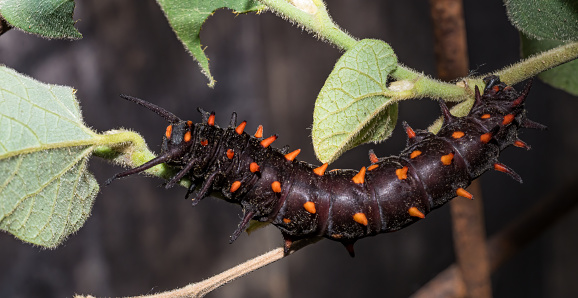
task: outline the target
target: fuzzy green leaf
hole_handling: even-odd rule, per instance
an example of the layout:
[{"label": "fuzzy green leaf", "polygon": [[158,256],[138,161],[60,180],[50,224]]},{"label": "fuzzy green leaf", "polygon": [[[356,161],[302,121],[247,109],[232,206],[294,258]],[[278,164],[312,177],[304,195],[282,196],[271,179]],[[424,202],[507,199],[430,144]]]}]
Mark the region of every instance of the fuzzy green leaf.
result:
[{"label": "fuzzy green leaf", "polygon": [[339,59],[320,92],[315,105],[312,135],[314,148],[318,159],[323,162],[330,162],[334,160],[345,151],[364,143],[382,141],[390,135],[397,120],[397,104],[383,94],[387,91],[387,85],[388,75],[397,68],[397,59],[391,47],[383,41],[367,39],[359,42]]},{"label": "fuzzy green leaf", "polygon": [[210,72],[208,60],[201,45],[200,39],[200,35],[201,28],[206,19],[216,10],[222,8],[228,8],[234,11],[234,13],[244,13],[252,11],[260,11],[266,7],[255,0],[216,0],[212,1],[194,0],[156,0],[164,12],[171,26],[179,39],[190,53],[198,62],[202,71],[208,77],[210,87],[214,87],[215,81]]},{"label": "fuzzy green leaf", "polygon": [[78,39],[83,37],[74,26],[75,22],[72,17],[73,15],[75,4],[73,0],[45,0],[41,1],[35,0],[0,0],[0,13],[9,24],[24,31],[42,36],[48,38],[59,38]]},{"label": "fuzzy green leaf", "polygon": [[[552,86],[563,90],[571,94],[578,96],[578,60],[573,60],[549,70],[541,73],[538,76],[541,80]],[[565,42],[550,40],[537,40],[529,38],[521,34],[521,46],[522,56],[526,57],[566,44]]]},{"label": "fuzzy green leaf", "polygon": [[11,233],[21,240],[45,247],[52,248],[63,242],[66,237],[80,228],[88,217],[95,197],[99,188],[93,176],[87,170],[87,162],[98,136],[83,124],[81,113],[72,88],[68,87],[44,84],[22,75],[6,67],[0,67],[0,229]]},{"label": "fuzzy green leaf", "polygon": [[528,36],[539,40],[544,39],[565,41],[578,40],[578,1],[572,0],[505,0],[506,9],[511,23],[520,31]]}]

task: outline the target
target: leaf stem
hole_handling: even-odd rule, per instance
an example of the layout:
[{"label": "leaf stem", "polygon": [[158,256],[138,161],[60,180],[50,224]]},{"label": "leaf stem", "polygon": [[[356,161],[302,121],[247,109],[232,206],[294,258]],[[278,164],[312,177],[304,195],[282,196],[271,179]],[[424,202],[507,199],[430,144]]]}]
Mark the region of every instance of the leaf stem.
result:
[{"label": "leaf stem", "polygon": [[329,42],[344,50],[352,48],[358,41],[340,28],[333,22],[326,9],[325,3],[321,0],[310,0],[310,2],[298,7],[290,3],[286,0],[258,0],[267,6],[282,17],[296,23],[300,26],[316,35],[316,36]]},{"label": "leaf stem", "polygon": [[[110,130],[98,136],[98,145],[93,152],[94,155],[102,158],[112,160],[112,162],[123,166],[132,168],[143,164],[157,156],[149,148],[141,135],[135,132],[126,130]],[[162,178],[167,179],[175,175],[175,171],[170,167],[163,163],[144,171],[148,174]],[[184,178],[179,184],[185,187],[190,187],[190,181]]]},{"label": "leaf stem", "polygon": [[536,75],[542,72],[578,58],[578,42],[573,42],[529,57],[526,59],[502,69],[494,73],[500,77],[501,81],[509,85],[513,85]]}]

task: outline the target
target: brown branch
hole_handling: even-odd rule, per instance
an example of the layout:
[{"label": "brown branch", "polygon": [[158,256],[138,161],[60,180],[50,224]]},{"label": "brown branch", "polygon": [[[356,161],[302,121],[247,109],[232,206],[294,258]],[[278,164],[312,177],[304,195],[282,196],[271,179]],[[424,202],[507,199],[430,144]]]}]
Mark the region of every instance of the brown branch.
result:
[{"label": "brown branch", "polygon": [[[286,257],[301,249],[322,239],[324,239],[320,237],[300,240],[293,243],[289,252],[285,255],[283,247],[277,248],[247,261],[216,275],[199,282],[193,283],[181,288],[155,294],[139,296],[135,296],[132,298],[166,298],[189,297],[203,297],[212,291],[230,282],[247,274]],[[88,295],[76,295],[75,298],[94,298],[94,296]]]},{"label": "brown branch", "polygon": [[[491,283],[484,223],[483,203],[479,183],[475,181],[469,189],[476,199],[472,202],[459,198],[454,199],[450,204],[454,239],[454,245],[458,264],[454,270],[460,270],[463,280],[457,281],[453,290],[463,296],[484,298],[491,297]],[[436,56],[438,77],[443,80],[453,80],[457,78],[466,76],[468,72],[468,64],[467,43],[462,0],[430,0],[430,6],[435,40],[434,49]]]},{"label": "brown branch", "polygon": [[[490,268],[493,272],[510,258],[535,239],[539,237],[542,233],[555,224],[578,205],[578,196],[575,195],[578,191],[578,179],[575,179],[541,200],[510,224],[495,235],[491,237],[488,243],[488,248],[490,263]],[[438,275],[418,291],[412,297],[416,298],[447,297],[459,297],[464,295],[460,288],[461,280],[460,272],[457,269],[456,263],[452,265]]]}]

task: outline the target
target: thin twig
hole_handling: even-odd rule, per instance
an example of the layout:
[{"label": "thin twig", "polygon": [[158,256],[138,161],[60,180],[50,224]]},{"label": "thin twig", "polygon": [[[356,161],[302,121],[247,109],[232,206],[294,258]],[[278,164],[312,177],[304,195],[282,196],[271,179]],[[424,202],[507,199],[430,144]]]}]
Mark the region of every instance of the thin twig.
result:
[{"label": "thin twig", "polygon": [[[212,277],[196,283],[193,283],[181,288],[155,294],[131,297],[134,298],[166,298],[189,297],[202,297],[214,290],[230,282],[247,274],[286,257],[303,248],[319,241],[324,238],[319,237],[315,238],[305,239],[294,242],[290,250],[286,255],[284,252],[284,248],[280,247],[263,254],[238,265]],[[83,296],[76,294],[75,298],[94,298],[90,295]]]}]

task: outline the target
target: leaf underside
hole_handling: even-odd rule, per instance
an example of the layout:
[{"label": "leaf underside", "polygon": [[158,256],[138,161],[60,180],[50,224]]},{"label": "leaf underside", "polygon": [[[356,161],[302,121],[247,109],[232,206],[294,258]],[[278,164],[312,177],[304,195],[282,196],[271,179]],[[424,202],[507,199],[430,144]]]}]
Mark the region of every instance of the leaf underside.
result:
[{"label": "leaf underside", "polygon": [[520,31],[531,38],[540,40],[543,39],[565,41],[578,40],[578,1],[572,0],[506,0],[505,3],[508,16],[512,24]]},{"label": "leaf underside", "polygon": [[339,59],[320,92],[315,105],[312,135],[314,148],[318,159],[323,162],[330,162],[334,160],[345,151],[367,142],[380,142],[390,136],[397,121],[397,103],[392,102],[390,98],[383,95],[387,90],[388,75],[397,68],[397,59],[391,47],[383,41],[367,39],[359,42]]},{"label": "leaf underside", "polygon": [[0,229],[9,232],[21,240],[52,249],[63,242],[66,237],[78,230],[89,216],[92,205],[99,188],[95,179],[87,170],[87,161],[93,149],[93,140],[98,136],[84,125],[78,104],[75,98],[73,89],[68,87],[44,84],[22,75],[6,67],[0,67]]},{"label": "leaf underside", "polygon": [[209,80],[209,86],[213,88],[215,81],[210,72],[209,65],[209,60],[205,54],[201,45],[200,36],[201,27],[208,17],[216,10],[222,8],[228,8],[234,11],[234,13],[245,13],[253,11],[259,11],[265,9],[265,6],[254,0],[215,0],[211,1],[195,0],[156,0],[160,6],[174,31],[185,47],[199,64],[202,71]]},{"label": "leaf underside", "polygon": [[41,1],[35,0],[0,0],[0,13],[9,24],[26,32],[36,34],[48,38],[59,38],[78,39],[83,37],[74,26],[75,22],[73,19],[73,15],[75,4],[73,0],[45,0]]}]

